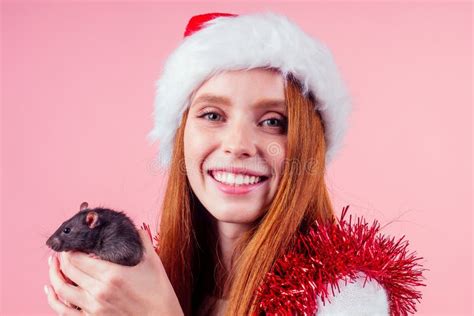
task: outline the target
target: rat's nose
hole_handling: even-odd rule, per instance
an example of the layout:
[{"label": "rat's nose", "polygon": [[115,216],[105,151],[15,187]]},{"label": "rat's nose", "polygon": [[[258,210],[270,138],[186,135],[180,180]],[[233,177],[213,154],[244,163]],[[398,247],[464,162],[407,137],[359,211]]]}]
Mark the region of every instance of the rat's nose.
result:
[{"label": "rat's nose", "polygon": [[47,240],[46,245],[48,246],[52,249],[56,251],[60,248],[61,244],[60,239],[58,237],[52,236]]}]

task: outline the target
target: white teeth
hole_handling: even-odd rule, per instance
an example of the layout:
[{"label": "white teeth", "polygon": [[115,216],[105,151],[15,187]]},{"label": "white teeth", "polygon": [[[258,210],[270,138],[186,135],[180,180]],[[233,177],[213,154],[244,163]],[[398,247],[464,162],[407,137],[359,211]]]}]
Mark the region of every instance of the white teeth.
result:
[{"label": "white teeth", "polygon": [[258,177],[240,174],[236,174],[220,171],[212,171],[211,174],[214,178],[220,182],[232,185],[247,185],[256,183],[260,181],[262,177]]},{"label": "white teeth", "polygon": [[250,181],[250,177],[247,175],[245,175],[243,179],[243,182],[246,183],[252,183],[255,181]]},{"label": "white teeth", "polygon": [[234,183],[235,181],[235,175],[231,173],[227,173],[226,177],[224,181],[225,182],[230,183]]},{"label": "white teeth", "polygon": [[240,175],[237,175],[235,179],[235,183],[238,185],[241,185],[243,183],[244,177],[242,174],[238,174]]}]

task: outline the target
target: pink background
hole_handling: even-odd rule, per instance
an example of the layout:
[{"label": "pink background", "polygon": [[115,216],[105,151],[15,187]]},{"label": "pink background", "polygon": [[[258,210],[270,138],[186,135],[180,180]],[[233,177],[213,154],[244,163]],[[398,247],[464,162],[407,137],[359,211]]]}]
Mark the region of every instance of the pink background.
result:
[{"label": "pink background", "polygon": [[88,201],[91,206],[103,205],[127,211],[138,225],[143,221],[155,225],[166,177],[152,162],[158,144],[149,145],[145,138],[152,125],[151,116],[155,82],[167,55],[178,45],[188,18],[195,14],[216,11],[240,13],[269,10],[287,15],[313,36],[318,37],[330,47],[353,96],[354,110],[345,148],[328,168],[327,180],[339,214],[343,205],[351,204],[350,213],[379,219],[385,233],[408,238],[411,249],[422,255],[428,287],[422,288],[423,298],[418,307],[419,315],[472,315],[472,30],[472,3],[422,3],[284,3],[244,2],[236,4],[91,3],[5,2],[2,7],[2,55],[1,282],[1,315],[28,315],[51,314],[42,286],[48,282],[46,239],[60,223],[77,211],[82,201]]}]

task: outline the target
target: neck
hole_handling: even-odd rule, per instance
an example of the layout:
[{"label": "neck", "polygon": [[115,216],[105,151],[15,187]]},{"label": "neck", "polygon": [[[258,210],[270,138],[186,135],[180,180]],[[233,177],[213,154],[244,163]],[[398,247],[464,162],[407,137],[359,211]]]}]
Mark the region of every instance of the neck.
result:
[{"label": "neck", "polygon": [[223,264],[227,273],[231,268],[231,260],[233,253],[235,249],[236,243],[240,236],[247,231],[251,227],[247,224],[220,222],[220,220],[217,224],[220,251],[222,255]]}]

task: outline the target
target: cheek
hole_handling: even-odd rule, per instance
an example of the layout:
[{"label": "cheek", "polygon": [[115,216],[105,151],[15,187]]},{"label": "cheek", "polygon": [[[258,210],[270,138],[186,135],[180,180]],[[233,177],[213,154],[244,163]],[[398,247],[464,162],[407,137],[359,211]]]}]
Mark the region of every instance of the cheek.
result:
[{"label": "cheek", "polygon": [[215,139],[215,130],[208,129],[204,128],[197,123],[190,119],[185,128],[184,134],[185,150],[187,147],[191,148],[196,147],[201,148],[207,144],[210,144],[213,139]]},{"label": "cheek", "polygon": [[276,167],[280,176],[281,176],[287,163],[286,155],[286,151],[284,151],[281,155],[277,157]]},{"label": "cheek", "polygon": [[186,172],[191,183],[193,185],[197,184],[202,178],[201,164],[210,151],[213,145],[213,139],[212,134],[199,128],[191,123],[186,125],[186,128],[184,134],[184,155]]},{"label": "cheek", "polygon": [[286,162],[285,156],[283,155],[279,155],[274,158],[273,165],[275,176],[274,180],[272,184],[272,195],[273,197],[277,190],[280,185],[284,170]]},{"label": "cheek", "polygon": [[282,175],[286,162],[286,140],[282,140],[278,141],[273,141],[265,145],[265,158],[271,167],[274,176],[278,178]]},{"label": "cheek", "polygon": [[198,128],[192,124],[187,124],[184,134],[184,154],[186,159],[198,158],[198,157],[203,155],[208,149],[210,147],[212,138],[209,133]]}]

